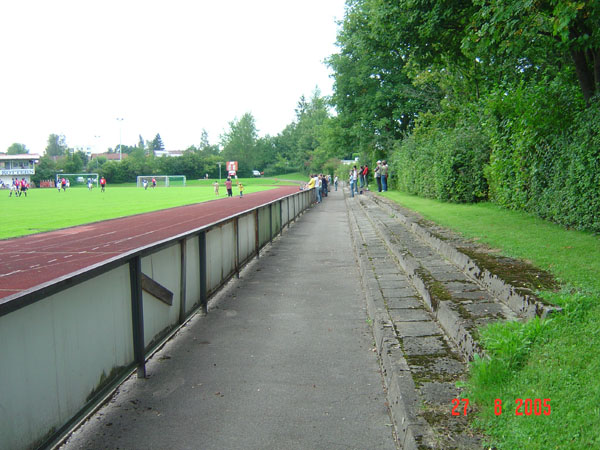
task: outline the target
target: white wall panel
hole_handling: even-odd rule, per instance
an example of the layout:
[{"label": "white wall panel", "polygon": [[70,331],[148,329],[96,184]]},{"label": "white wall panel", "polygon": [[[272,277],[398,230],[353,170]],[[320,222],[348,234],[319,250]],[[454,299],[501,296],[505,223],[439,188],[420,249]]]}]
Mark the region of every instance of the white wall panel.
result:
[{"label": "white wall panel", "polygon": [[58,428],[79,411],[92,391],[98,386],[102,374],[109,375],[112,369],[128,365],[134,357],[131,336],[131,308],[128,265],[125,265],[0,318],[0,433],[2,444],[6,448],[22,448],[26,442],[33,442],[43,437],[53,427]]},{"label": "white wall panel", "polygon": [[194,307],[199,304],[200,299],[199,254],[199,237],[194,237],[187,240],[186,247],[186,313],[190,312]]},{"label": "white wall panel", "polygon": [[206,249],[207,253],[206,257],[207,267],[207,291],[211,292],[220,285],[222,277],[222,268],[223,264],[222,249],[222,232],[221,227],[215,227],[206,233]]},{"label": "white wall panel", "polygon": [[166,329],[178,323],[180,306],[179,299],[181,286],[180,277],[181,263],[180,265],[181,252],[179,243],[175,242],[172,246],[155,253],[149,256],[143,257],[141,263],[142,273],[149,277],[169,290],[174,294],[172,307],[166,304],[145,291],[143,293],[144,335],[144,345],[146,346],[151,343],[154,339]]}]

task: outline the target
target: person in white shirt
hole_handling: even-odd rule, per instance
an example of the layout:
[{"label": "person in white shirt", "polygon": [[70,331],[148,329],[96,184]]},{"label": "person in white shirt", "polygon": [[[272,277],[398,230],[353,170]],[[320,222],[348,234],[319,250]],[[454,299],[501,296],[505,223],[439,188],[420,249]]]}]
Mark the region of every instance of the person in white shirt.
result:
[{"label": "person in white shirt", "polygon": [[354,166],[352,170],[350,172],[350,190],[351,196],[353,199],[355,190],[357,190],[357,183],[358,175],[356,166]]},{"label": "person in white shirt", "polygon": [[319,176],[316,176],[315,187],[317,198],[317,203],[321,203],[322,198],[321,195],[321,190],[322,186],[321,175],[317,175]]}]

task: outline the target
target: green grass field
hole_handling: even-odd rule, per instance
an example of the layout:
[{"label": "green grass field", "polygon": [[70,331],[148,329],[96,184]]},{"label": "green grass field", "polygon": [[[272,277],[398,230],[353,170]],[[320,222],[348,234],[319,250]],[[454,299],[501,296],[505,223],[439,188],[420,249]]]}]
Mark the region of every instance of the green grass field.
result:
[{"label": "green grass field", "polygon": [[[186,187],[157,188],[145,190],[135,187],[135,184],[108,186],[103,194],[98,187],[90,191],[84,186],[73,187],[64,192],[59,192],[55,189],[29,189],[27,197],[9,198],[9,190],[0,190],[0,206],[2,213],[2,225],[0,229],[0,239],[8,238],[48,231],[88,223],[179,206],[214,200],[216,198],[212,184],[216,180],[189,180]],[[274,178],[250,178],[239,180],[244,184],[244,194],[271,189],[277,185],[291,184]],[[218,199],[226,197],[225,180],[221,180]],[[233,194],[238,196],[238,190],[234,181]]]},{"label": "green grass field", "polygon": [[[562,313],[544,321],[534,320],[527,323],[498,324],[481,331],[482,340],[490,358],[473,362],[465,396],[478,405],[476,425],[490,436],[490,444],[500,449],[579,449],[600,448],[600,351],[600,238],[595,234],[568,230],[522,212],[510,211],[488,203],[463,205],[443,203],[396,192],[382,194],[406,207],[419,212],[426,218],[500,250],[505,255],[527,260],[555,275],[561,281],[562,289],[559,293],[545,292],[539,293],[547,300],[562,307]],[[551,415],[515,415],[516,401],[520,399],[550,399]],[[496,415],[494,409],[496,399],[502,399],[502,414]]]}]

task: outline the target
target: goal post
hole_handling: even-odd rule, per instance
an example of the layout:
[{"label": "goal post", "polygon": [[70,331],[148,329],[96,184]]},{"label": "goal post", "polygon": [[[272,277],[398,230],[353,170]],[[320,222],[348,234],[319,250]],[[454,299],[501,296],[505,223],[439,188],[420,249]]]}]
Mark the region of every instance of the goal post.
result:
[{"label": "goal post", "polygon": [[56,180],[57,182],[63,178],[69,180],[70,187],[79,186],[87,187],[89,178],[98,188],[99,180],[99,173],[64,173],[56,172]]},{"label": "goal post", "polygon": [[144,181],[146,181],[148,187],[152,187],[152,179],[156,179],[156,187],[186,187],[186,175],[141,175],[137,176],[136,185],[138,188],[144,186]]}]

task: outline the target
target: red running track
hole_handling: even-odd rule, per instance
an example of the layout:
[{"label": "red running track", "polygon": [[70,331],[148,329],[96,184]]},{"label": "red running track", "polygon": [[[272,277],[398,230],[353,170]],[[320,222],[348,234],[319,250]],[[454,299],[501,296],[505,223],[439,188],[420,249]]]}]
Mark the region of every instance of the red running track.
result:
[{"label": "red running track", "polygon": [[298,186],[281,186],[275,189],[248,194],[241,198],[237,196],[191,205],[115,219],[69,228],[12,239],[0,240],[0,299],[10,296],[125,253],[195,229],[292,194],[298,192]]}]

